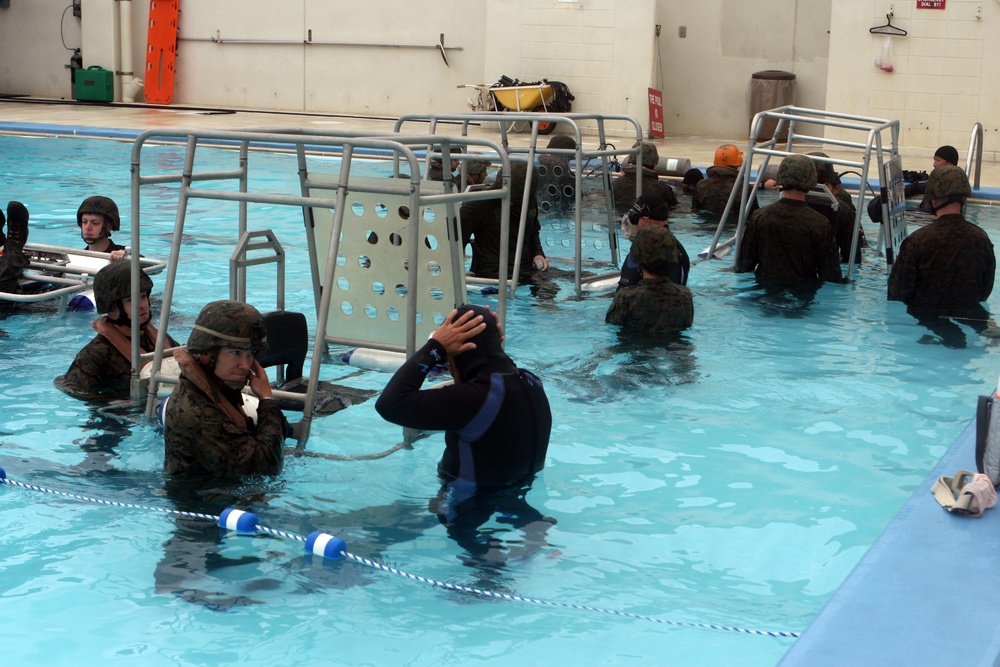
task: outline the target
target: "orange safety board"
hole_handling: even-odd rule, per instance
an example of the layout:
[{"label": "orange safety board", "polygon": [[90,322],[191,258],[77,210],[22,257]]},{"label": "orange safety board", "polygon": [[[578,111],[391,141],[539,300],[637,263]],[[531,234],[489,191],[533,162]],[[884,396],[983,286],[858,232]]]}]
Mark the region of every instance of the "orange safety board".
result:
[{"label": "orange safety board", "polygon": [[173,95],[179,10],[179,0],[151,0],[150,5],[145,72],[144,97],[146,102],[152,104],[171,104]]}]

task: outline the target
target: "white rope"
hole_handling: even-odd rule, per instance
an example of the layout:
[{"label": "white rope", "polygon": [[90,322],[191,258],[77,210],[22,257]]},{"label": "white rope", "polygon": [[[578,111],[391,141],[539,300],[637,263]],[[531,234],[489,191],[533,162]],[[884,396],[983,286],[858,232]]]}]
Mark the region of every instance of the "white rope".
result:
[{"label": "white rope", "polygon": [[[400,576],[410,580],[444,589],[490,598],[534,604],[556,608],[571,609],[600,613],[672,626],[725,631],[751,635],[781,638],[796,638],[800,636],[798,632],[759,630],[715,624],[679,621],[584,605],[543,600],[476,588],[437,580],[410,573],[343,550],[339,554],[347,559],[380,571]],[[50,489],[9,479],[0,467],[0,483],[70,499],[115,507],[146,510],[168,515],[173,515],[208,520],[218,524],[220,516],[204,514],[102,499]],[[308,539],[297,534],[270,528],[257,524],[255,528],[256,532],[267,534],[305,543]]]}]

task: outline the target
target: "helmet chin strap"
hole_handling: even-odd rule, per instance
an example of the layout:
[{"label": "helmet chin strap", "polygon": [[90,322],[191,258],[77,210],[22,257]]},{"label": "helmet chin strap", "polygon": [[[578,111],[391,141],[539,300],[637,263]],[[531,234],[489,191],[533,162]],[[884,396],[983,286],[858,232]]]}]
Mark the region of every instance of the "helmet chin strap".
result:
[{"label": "helmet chin strap", "polygon": [[932,200],[931,209],[934,215],[937,215],[940,210],[945,208],[949,206],[954,203],[961,203],[964,207],[964,201],[961,199],[953,196],[949,196],[939,205],[935,206]]},{"label": "helmet chin strap", "polygon": [[[120,300],[116,305],[118,313],[116,317],[112,319],[109,314],[108,321],[112,324],[123,327],[131,327],[132,322],[130,317],[127,316]],[[152,319],[151,313],[145,322],[140,322],[140,327],[145,327]]]}]

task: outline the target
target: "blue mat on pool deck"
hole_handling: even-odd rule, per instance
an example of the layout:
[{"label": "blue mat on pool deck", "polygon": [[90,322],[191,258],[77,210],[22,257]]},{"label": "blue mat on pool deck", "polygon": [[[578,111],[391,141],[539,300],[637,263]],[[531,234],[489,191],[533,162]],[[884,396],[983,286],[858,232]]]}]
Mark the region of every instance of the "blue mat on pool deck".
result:
[{"label": "blue mat on pool deck", "polygon": [[781,666],[832,667],[876,665],[996,665],[1000,654],[1000,506],[989,510],[979,519],[947,513],[935,500],[930,490],[938,476],[952,476],[959,469],[975,470],[975,421],[971,422],[804,633],[782,659]]}]

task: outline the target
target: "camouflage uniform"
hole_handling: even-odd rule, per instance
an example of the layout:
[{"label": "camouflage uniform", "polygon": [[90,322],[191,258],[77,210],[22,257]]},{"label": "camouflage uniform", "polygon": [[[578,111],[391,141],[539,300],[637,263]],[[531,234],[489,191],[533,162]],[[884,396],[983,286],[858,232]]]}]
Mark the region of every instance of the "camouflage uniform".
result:
[{"label": "camouflage uniform", "polygon": [[[776,202],[760,209],[751,217],[746,227],[738,252],[736,264],[736,272],[754,271],[759,284],[767,288],[817,285],[825,281],[840,282],[842,277],[837,244],[830,225],[825,217],[809,208],[807,202],[795,199],[789,194]],[[783,159],[778,169],[776,180],[782,190],[799,192],[804,196],[817,182],[817,170],[813,161],[805,155],[793,154]]]},{"label": "camouflage uniform", "polygon": [[665,274],[670,266],[678,261],[677,241],[665,227],[652,227],[641,230],[631,249],[639,266],[653,276],[645,277],[639,284],[619,289],[606,315],[606,323],[621,325],[625,331],[655,333],[683,331],[693,323],[693,296],[687,287],[673,283]]},{"label": "camouflage uniform", "polygon": [[[619,218],[630,210],[636,199],[636,171],[634,167],[626,167],[621,175],[612,181],[612,191],[616,213]],[[642,170],[642,194],[658,194],[671,207],[677,206],[678,202],[676,194],[670,184],[659,179],[656,173],[645,167]]]},{"label": "camouflage uniform", "polygon": [[[996,264],[993,246],[986,232],[965,220],[961,214],[939,214],[936,221],[908,236],[901,245],[888,282],[888,299],[904,301],[912,309],[955,311],[959,309],[981,309],[980,303],[988,298],[993,288]],[[963,170],[956,166],[950,165],[935,168],[927,181],[926,196],[938,205],[937,211],[955,203],[963,204],[972,193],[968,179]]]},{"label": "camouflage uniform", "polygon": [[690,327],[693,321],[693,299],[691,291],[687,287],[675,284],[667,276],[657,278],[644,278],[639,284],[623,288],[616,293],[613,301],[606,315],[606,322],[610,324],[622,325],[625,331],[658,332],[678,332]]},{"label": "camouflage uniform", "polygon": [[[94,322],[94,327],[99,333],[84,348],[79,351],[66,374],[57,380],[57,385],[65,392],[81,400],[114,399],[128,399],[130,394],[131,357],[122,353],[109,338],[107,332],[100,333],[103,328],[112,326],[105,316]],[[156,330],[148,325],[141,331],[140,348],[143,353],[152,352],[155,346]],[[168,335],[167,344],[170,348],[178,344]],[[121,334],[127,342],[128,337]]]},{"label": "camouflage uniform", "polygon": [[[469,202],[461,206],[460,213],[463,246],[472,243],[471,271],[476,277],[497,278],[500,272],[500,236],[502,204],[500,199],[490,199]],[[521,205],[526,179],[526,164],[514,163],[511,168],[512,172],[511,184],[508,247],[508,270],[513,268],[516,248]],[[533,258],[544,253],[541,241],[536,199],[533,192],[529,202],[519,276],[526,279],[531,277]],[[502,187],[502,174],[498,174],[495,187]]]},{"label": "camouflage uniform", "polygon": [[996,263],[993,246],[986,232],[965,220],[962,215],[943,215],[934,222],[915,231],[903,241],[888,280],[888,299],[904,302],[913,306],[950,309],[975,307],[988,298],[993,288]]},{"label": "camouflage uniform", "polygon": [[203,364],[193,355],[204,354],[215,355],[221,347],[252,350],[256,355],[266,347],[266,329],[262,316],[249,305],[234,301],[217,301],[206,305],[199,316],[188,342],[188,350],[178,350],[174,355],[182,369],[180,384],[168,398],[164,409],[165,473],[216,480],[241,475],[277,475],[283,467],[283,445],[288,424],[273,398],[259,400],[256,425],[242,410],[243,394],[217,378],[213,368]]},{"label": "camouflage uniform", "polygon": [[[719,216],[723,214],[733,189],[738,186],[737,181],[738,169],[726,166],[714,166],[707,169],[707,178],[696,183],[691,205],[692,210],[703,210]],[[739,209],[739,199],[734,204],[726,223],[734,224],[738,221]],[[750,205],[748,215],[753,213],[760,207],[755,196]]]},{"label": "camouflage uniform", "polygon": [[[125,399],[130,396],[131,364],[131,323],[122,312],[118,320],[112,321],[105,315],[95,320],[91,325],[98,334],[77,354],[66,374],[56,379],[57,387],[80,400]],[[102,268],[94,278],[94,292],[98,313],[107,313],[116,303],[121,309],[121,300],[131,296],[131,265],[127,262],[114,262]],[[157,332],[150,322],[140,328],[140,352],[147,353],[154,350]],[[153,286],[152,280],[140,270],[140,291],[148,296]],[[170,347],[176,346],[177,342],[168,336],[167,343]]]},{"label": "camouflage uniform", "polygon": [[809,208],[805,202],[784,198],[760,209],[752,216],[745,229],[736,263],[737,272],[754,271],[760,284],[830,281],[839,283],[842,278],[838,246],[830,225],[825,217]]}]

